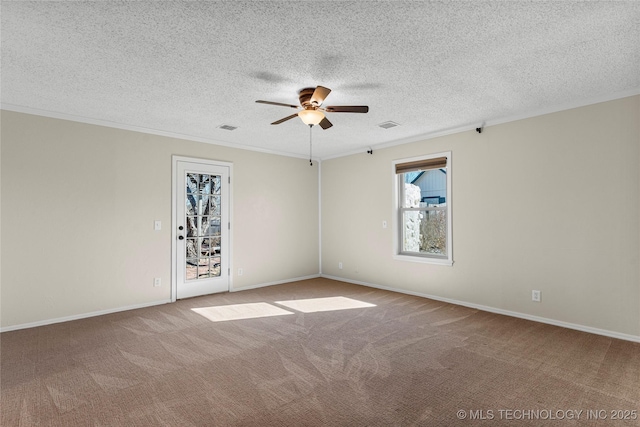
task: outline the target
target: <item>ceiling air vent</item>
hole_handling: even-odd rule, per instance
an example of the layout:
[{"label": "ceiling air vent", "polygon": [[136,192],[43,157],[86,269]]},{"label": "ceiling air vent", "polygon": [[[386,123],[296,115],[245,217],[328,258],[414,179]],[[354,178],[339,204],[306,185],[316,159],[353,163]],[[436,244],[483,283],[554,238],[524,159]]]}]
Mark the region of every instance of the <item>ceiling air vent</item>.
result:
[{"label": "ceiling air vent", "polygon": [[387,122],[380,123],[378,126],[384,129],[389,129],[394,127],[399,126],[399,124],[395,122],[391,121],[385,121]]},{"label": "ceiling air vent", "polygon": [[232,131],[238,128],[236,127],[238,126],[234,126],[223,124],[224,125],[220,125],[219,128],[225,130]]}]

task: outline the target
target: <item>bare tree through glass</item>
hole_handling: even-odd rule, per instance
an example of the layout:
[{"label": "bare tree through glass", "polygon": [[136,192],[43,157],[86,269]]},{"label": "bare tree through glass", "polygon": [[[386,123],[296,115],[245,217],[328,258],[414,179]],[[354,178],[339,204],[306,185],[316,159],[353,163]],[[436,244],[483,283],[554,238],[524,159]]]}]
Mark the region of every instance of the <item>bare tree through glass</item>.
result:
[{"label": "bare tree through glass", "polygon": [[221,237],[220,230],[221,211],[220,207],[221,195],[221,187],[220,176],[207,174],[187,173],[186,178],[186,280],[220,276],[220,241]]}]

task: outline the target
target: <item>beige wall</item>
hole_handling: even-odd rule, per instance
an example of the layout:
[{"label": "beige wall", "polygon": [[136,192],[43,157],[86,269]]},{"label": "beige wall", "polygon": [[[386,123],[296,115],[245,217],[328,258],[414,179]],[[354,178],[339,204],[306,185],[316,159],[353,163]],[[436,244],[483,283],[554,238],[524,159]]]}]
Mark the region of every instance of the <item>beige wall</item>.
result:
[{"label": "beige wall", "polygon": [[[471,304],[640,337],[640,281],[639,272],[640,214],[639,210],[640,182],[640,97],[636,96],[489,127],[481,134],[471,131],[374,151],[373,155],[361,154],[323,161],[322,169],[322,274],[400,290],[456,300]],[[392,160],[452,150],[453,267],[393,260],[394,183],[391,166]],[[542,290],[542,303],[532,303],[530,292],[534,289]],[[389,228],[382,229],[382,220],[389,221]]]},{"label": "beige wall", "polygon": [[[241,267],[245,274],[233,277],[233,288],[238,289],[318,274],[318,170],[305,160],[219,146],[12,112],[2,111],[1,151],[2,219],[1,324],[2,328],[169,300],[171,265],[171,179],[172,154],[233,162],[233,273]],[[153,220],[162,220],[162,231],[153,231]],[[153,277],[162,277],[162,287],[153,288]]]},{"label": "beige wall", "polygon": [[[322,162],[322,270],[325,275],[427,295],[640,337],[640,96],[627,98],[486,128],[482,134],[471,131]],[[170,300],[171,156],[175,154],[232,162],[234,166],[233,209],[233,283],[236,290],[318,274],[318,195],[317,166],[311,168],[305,160],[30,115],[3,111],[1,140],[2,242],[0,295],[2,328]],[[393,259],[393,160],[452,150],[454,267],[412,263]],[[531,303],[531,289],[542,290],[543,303]],[[153,232],[153,220],[163,221],[163,231]],[[162,277],[163,287],[152,287],[153,277]],[[238,267],[244,270],[243,276],[235,276]]]}]

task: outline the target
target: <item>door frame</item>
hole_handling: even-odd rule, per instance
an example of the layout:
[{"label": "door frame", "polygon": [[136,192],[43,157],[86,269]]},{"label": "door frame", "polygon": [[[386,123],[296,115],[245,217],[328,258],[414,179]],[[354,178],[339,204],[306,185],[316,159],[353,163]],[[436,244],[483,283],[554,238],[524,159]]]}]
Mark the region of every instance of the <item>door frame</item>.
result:
[{"label": "door frame", "polygon": [[196,163],[213,166],[227,167],[229,171],[229,181],[228,185],[229,197],[229,213],[228,244],[229,270],[228,274],[229,282],[229,292],[233,289],[232,269],[233,253],[232,249],[233,241],[233,230],[231,223],[233,216],[233,192],[232,188],[233,182],[233,163],[224,161],[174,155],[172,156],[171,181],[172,179],[171,197],[172,208],[171,225],[171,302],[177,301],[177,276],[178,272],[177,261],[178,232],[177,203],[177,165],[180,161],[185,162]]}]

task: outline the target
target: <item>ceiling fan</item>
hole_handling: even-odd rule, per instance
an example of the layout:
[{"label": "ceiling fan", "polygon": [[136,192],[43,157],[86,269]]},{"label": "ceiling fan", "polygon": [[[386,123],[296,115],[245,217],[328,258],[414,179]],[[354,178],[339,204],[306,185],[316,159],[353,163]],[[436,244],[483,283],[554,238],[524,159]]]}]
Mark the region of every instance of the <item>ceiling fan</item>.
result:
[{"label": "ceiling fan", "polygon": [[315,88],[305,88],[299,91],[299,98],[300,106],[263,100],[257,100],[256,103],[258,103],[288,107],[300,110],[301,111],[271,123],[273,125],[277,125],[298,116],[304,123],[310,126],[320,125],[324,130],[334,126],[326,117],[324,113],[342,112],[355,113],[367,113],[369,109],[368,106],[333,106],[321,107],[325,99],[332,90],[322,86],[318,86]]}]

